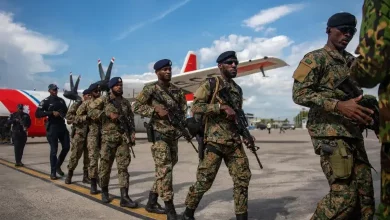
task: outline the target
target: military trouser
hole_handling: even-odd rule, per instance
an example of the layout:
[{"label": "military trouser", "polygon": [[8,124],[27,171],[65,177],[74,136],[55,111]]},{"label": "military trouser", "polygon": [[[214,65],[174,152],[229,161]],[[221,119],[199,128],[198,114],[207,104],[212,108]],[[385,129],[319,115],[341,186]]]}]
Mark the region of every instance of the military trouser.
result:
[{"label": "military trouser", "polygon": [[390,143],[383,143],[381,147],[381,189],[380,193],[381,197],[380,199],[380,203],[378,207],[376,215],[378,216],[378,219],[390,219]]},{"label": "military trouser", "polygon": [[27,134],[24,132],[13,132],[12,135],[12,137],[14,141],[14,146],[15,162],[17,163],[21,163],[22,158],[24,150],[25,145],[27,140]]},{"label": "military trouser", "polygon": [[[51,124],[49,129],[47,132],[46,136],[50,146],[50,156],[51,174],[55,174],[56,172],[56,168],[62,167],[61,166],[70,148],[70,141],[69,132],[66,127],[65,124]],[[58,142],[59,140],[62,146],[62,149],[57,160]]]},{"label": "military trouser", "polygon": [[163,201],[173,200],[174,192],[173,194],[172,180],[172,176],[173,168],[178,161],[178,141],[171,139],[165,139],[161,140],[158,140],[152,145],[151,150],[152,154],[155,164],[155,180],[152,187],[151,191],[157,193]]},{"label": "military trouser", "polygon": [[69,160],[68,169],[73,171],[77,167],[79,159],[80,159],[83,154],[83,171],[88,171],[89,165],[89,160],[87,144],[87,140],[85,136],[80,134],[76,131],[76,133],[72,139],[71,142],[71,155]]},{"label": "military trouser", "polygon": [[[317,205],[316,210],[311,219],[373,219],[374,216],[375,204],[373,182],[370,165],[368,163],[368,158],[364,146],[364,141],[362,140],[319,138],[311,138],[315,149],[322,149],[320,159],[321,166],[330,186],[330,191]],[[324,146],[328,146],[327,150]]]},{"label": "military trouser", "polygon": [[98,134],[93,134],[90,132],[87,137],[87,147],[88,151],[89,163],[88,174],[90,179],[94,178],[98,178],[98,170],[99,156],[100,156],[99,152],[101,145],[100,147],[99,138]]},{"label": "military trouser", "polygon": [[101,158],[100,159],[99,173],[100,185],[101,188],[108,186],[109,184],[111,169],[115,158],[116,159],[118,174],[119,186],[129,188],[129,178],[128,167],[131,161],[129,145],[121,138],[116,142],[107,142],[102,136],[102,142],[100,154]]},{"label": "military trouser", "polygon": [[191,209],[196,209],[205,192],[206,192],[210,189],[217,174],[222,161],[223,159],[233,180],[233,192],[235,211],[236,214],[242,214],[247,212],[248,206],[248,188],[251,177],[251,173],[248,159],[242,145],[238,146],[238,147],[218,145],[218,147],[206,145],[206,149],[204,154],[204,158],[199,163],[196,176],[197,180],[189,189],[185,202],[186,206]]}]

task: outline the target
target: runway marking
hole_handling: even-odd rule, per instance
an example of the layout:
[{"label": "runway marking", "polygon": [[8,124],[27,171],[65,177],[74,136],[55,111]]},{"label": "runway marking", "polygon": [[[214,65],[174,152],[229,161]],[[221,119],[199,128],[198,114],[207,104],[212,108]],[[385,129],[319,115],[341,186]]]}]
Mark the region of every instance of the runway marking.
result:
[{"label": "runway marking", "polygon": [[101,193],[94,195],[90,194],[90,189],[84,186],[80,185],[76,183],[69,184],[65,184],[63,179],[51,180],[49,175],[40,171],[29,168],[25,166],[23,167],[14,167],[15,164],[1,158],[0,159],[0,164],[1,164],[10,168],[29,175],[40,179],[47,182],[50,182],[61,188],[77,194],[84,197],[96,202],[122,212],[141,219],[147,219],[166,220],[166,214],[160,214],[150,213],[146,211],[144,207],[139,207],[135,209],[131,209],[126,207],[120,207],[120,199],[114,197],[117,197],[110,194],[111,202],[107,204],[101,202]]}]

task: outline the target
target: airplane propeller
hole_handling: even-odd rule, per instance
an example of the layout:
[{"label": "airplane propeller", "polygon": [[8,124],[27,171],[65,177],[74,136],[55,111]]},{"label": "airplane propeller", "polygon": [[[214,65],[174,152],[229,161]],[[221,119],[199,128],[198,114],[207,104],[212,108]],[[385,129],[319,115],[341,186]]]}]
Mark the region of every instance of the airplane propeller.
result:
[{"label": "airplane propeller", "polygon": [[98,66],[100,77],[101,80],[99,81],[98,82],[102,91],[106,91],[107,92],[109,91],[108,84],[111,77],[111,73],[112,69],[115,59],[116,58],[112,57],[109,65],[107,69],[107,71],[105,75],[101,62],[100,58],[98,61]]},{"label": "airplane propeller", "polygon": [[81,97],[79,96],[77,91],[79,84],[81,76],[82,75],[79,75],[76,81],[76,84],[74,85],[72,74],[72,72],[70,72],[70,91],[65,90],[63,95],[67,98],[74,101],[78,101],[81,100]]}]

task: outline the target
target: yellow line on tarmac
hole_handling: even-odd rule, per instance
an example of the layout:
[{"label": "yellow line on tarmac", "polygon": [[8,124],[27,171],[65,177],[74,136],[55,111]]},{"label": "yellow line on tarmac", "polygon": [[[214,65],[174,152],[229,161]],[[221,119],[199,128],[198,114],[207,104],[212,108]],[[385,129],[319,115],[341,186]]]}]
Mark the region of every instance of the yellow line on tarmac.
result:
[{"label": "yellow line on tarmac", "polygon": [[15,164],[0,158],[0,164],[1,164],[24,173],[43,180],[49,182],[51,182],[60,187],[67,190],[75,193],[86,198],[93,200],[102,204],[110,207],[133,216],[142,218],[147,219],[166,220],[166,214],[160,214],[150,213],[144,209],[146,208],[140,207],[133,209],[129,208],[120,206],[120,199],[114,198],[111,194],[110,198],[112,199],[110,203],[106,204],[101,202],[101,194],[94,195],[90,194],[90,189],[86,187],[74,184],[65,184],[63,180],[59,179],[55,180],[51,180],[49,175],[33,169],[26,167],[14,167]]}]

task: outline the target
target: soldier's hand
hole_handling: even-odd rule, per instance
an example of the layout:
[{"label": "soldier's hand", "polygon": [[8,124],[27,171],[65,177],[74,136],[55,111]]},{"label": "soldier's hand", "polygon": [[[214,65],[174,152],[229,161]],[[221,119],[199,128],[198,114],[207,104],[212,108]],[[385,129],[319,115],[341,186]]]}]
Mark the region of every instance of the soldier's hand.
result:
[{"label": "soldier's hand", "polygon": [[110,113],[110,117],[112,120],[116,120],[119,116],[118,114],[114,113]]},{"label": "soldier's hand", "polygon": [[161,118],[165,118],[168,114],[168,111],[166,110],[165,109],[163,106],[157,105],[156,107],[155,105],[155,110],[157,113]]},{"label": "soldier's hand", "polygon": [[57,111],[53,111],[52,114],[56,117],[60,116],[60,113]]},{"label": "soldier's hand", "polygon": [[235,112],[230,106],[226,105],[221,105],[220,109],[224,111],[226,114],[228,119],[233,120],[235,120],[236,113]]},{"label": "soldier's hand", "polygon": [[342,114],[347,117],[357,121],[362,124],[369,125],[373,119],[368,115],[375,113],[370,109],[363,107],[356,103],[360,100],[361,100],[362,96],[359,96],[359,97],[345,101],[339,101],[336,106],[337,110]]}]

